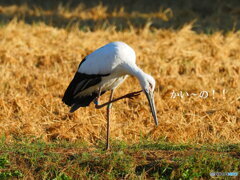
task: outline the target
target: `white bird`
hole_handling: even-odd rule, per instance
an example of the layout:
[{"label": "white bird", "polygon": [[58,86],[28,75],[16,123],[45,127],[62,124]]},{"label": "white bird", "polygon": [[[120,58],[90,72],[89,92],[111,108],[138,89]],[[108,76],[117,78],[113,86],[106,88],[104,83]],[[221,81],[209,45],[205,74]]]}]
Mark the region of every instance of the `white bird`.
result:
[{"label": "white bird", "polygon": [[[110,119],[110,113],[111,103],[112,103],[124,98],[132,98],[139,95],[141,91],[144,91],[148,100],[153,117],[156,125],[158,125],[158,121],[154,101],[154,97],[155,81],[153,77],[143,72],[136,64],[136,57],[135,52],[130,46],[123,42],[112,42],[96,50],[90,54],[85,57],[81,62],[75,75],[73,79],[66,90],[64,96],[62,100],[66,105],[71,106],[70,112],[74,112],[79,108],[88,106],[94,100],[95,106],[98,109],[107,105],[107,128],[106,149],[109,149]],[[113,99],[113,93],[115,88],[119,85],[126,79],[127,75],[131,75],[136,77],[139,80],[142,90],[136,92],[130,93],[116,99]],[[111,91],[109,102],[99,105],[99,97],[107,91]]]}]

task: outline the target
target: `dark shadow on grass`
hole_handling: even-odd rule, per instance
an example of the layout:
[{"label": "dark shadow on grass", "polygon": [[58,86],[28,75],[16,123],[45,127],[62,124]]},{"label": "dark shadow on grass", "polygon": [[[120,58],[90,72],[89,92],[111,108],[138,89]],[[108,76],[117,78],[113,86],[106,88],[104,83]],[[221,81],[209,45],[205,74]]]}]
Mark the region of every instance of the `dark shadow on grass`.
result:
[{"label": "dark shadow on grass", "polygon": [[167,29],[168,28],[176,29],[181,26],[181,24],[173,23],[173,21],[171,20],[167,22],[159,18],[150,18],[152,19],[137,16],[135,17],[113,17],[98,19],[97,20],[91,19],[82,19],[78,17],[76,17],[66,18],[58,14],[50,15],[39,16],[31,15],[14,15],[0,14],[0,24],[4,25],[5,24],[6,24],[12,20],[16,17],[18,20],[22,20],[28,24],[38,24],[42,22],[43,22],[48,25],[59,28],[64,28],[74,26],[77,24],[78,28],[82,30],[86,30],[88,29],[92,31],[98,29],[107,29],[108,27],[115,26],[117,31],[121,31],[124,30],[129,29],[132,27],[138,28],[142,28],[147,25],[146,24],[150,23],[152,28],[153,27],[158,29],[161,28]]},{"label": "dark shadow on grass", "polygon": [[137,149],[154,150],[159,150],[176,151],[182,151],[186,150],[191,149],[191,146],[189,145],[179,144],[163,143],[165,142],[161,143],[162,142],[158,143],[146,143],[133,145],[132,144],[131,149]]},{"label": "dark shadow on grass", "polygon": [[[112,25],[116,26],[116,30],[122,30],[130,28],[129,24],[137,28],[141,28],[150,21],[151,23],[151,27],[158,28],[166,28],[179,29],[185,24],[190,22],[196,19],[193,29],[198,32],[212,33],[212,32],[220,30],[225,32],[231,30],[240,30],[240,1],[236,0],[223,1],[217,0],[210,1],[206,0],[199,1],[197,0],[181,0],[175,1],[165,0],[161,1],[147,0],[137,0],[139,1],[132,0],[114,1],[107,0],[97,1],[75,0],[54,0],[50,1],[32,0],[0,0],[0,6],[5,7],[15,5],[17,6],[26,5],[30,8],[38,8],[57,12],[52,15],[37,16],[26,14],[8,14],[0,13],[1,24],[5,24],[12,20],[16,16],[20,19],[30,24],[34,24],[44,22],[45,24],[60,28],[65,28],[66,26],[70,26],[75,23],[79,23],[79,28],[83,30],[88,29],[93,30],[97,28],[106,28]],[[131,13],[131,12],[148,13],[158,12],[160,8],[165,9],[170,8],[173,13],[173,17],[168,21],[163,21],[162,19],[154,17],[154,18],[136,16],[132,17],[112,17],[104,19],[100,19],[96,20],[92,19],[81,19],[77,17],[66,18],[59,15],[57,9],[60,5],[72,10],[81,4],[87,9],[93,8],[101,3],[104,6],[108,6],[108,12],[119,10],[122,6],[126,12]]]},{"label": "dark shadow on grass", "polygon": [[[83,30],[87,28],[93,30],[97,27],[106,28],[112,25],[116,26],[117,30],[129,29],[129,24],[137,28],[143,27],[146,23],[151,22],[151,27],[158,28],[168,28],[179,29],[185,24],[190,22],[196,20],[193,30],[200,32],[211,33],[215,31],[219,31],[240,30],[240,0],[230,0],[226,1],[216,0],[208,1],[210,0],[177,0],[179,1],[167,0],[158,1],[152,0],[124,0],[120,1],[104,0],[98,1],[76,0],[53,0],[49,1],[35,0],[0,0],[0,7],[8,7],[13,5],[20,6],[26,5],[30,8],[36,8],[44,10],[53,11],[53,15],[36,16],[28,14],[5,14],[0,10],[0,18],[1,24],[5,24],[12,20],[16,16],[30,24],[35,24],[43,21],[45,24],[60,28],[64,28],[78,22],[79,24],[79,28]],[[92,19],[81,19],[78,17],[65,18],[58,14],[58,8],[60,5],[70,10],[72,10],[81,4],[87,9],[90,9],[100,4],[107,7],[108,13],[124,8],[125,12],[131,13],[133,12],[149,14],[151,13],[158,12],[162,8],[163,10],[168,8],[172,10],[173,16],[168,21],[164,21],[161,19],[156,17],[152,18],[147,16],[141,17],[137,15],[133,17],[112,17],[104,19],[100,19],[96,20]]]},{"label": "dark shadow on grass", "polygon": [[170,179],[172,173],[175,168],[176,170],[179,166],[175,163],[167,163],[155,161],[146,164],[140,165],[135,168],[135,172],[137,175],[141,175],[142,173],[147,172],[147,177],[154,177],[154,175],[157,175],[161,177],[155,177],[158,178],[164,177],[166,179]]}]

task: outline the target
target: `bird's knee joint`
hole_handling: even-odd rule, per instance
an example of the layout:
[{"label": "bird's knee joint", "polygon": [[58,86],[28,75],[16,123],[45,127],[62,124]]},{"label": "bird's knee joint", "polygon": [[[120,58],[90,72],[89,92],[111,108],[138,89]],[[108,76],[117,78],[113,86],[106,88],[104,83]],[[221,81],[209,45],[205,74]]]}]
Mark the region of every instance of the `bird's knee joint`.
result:
[{"label": "bird's knee joint", "polygon": [[96,106],[100,105],[99,104],[99,102],[97,98],[95,99],[93,100],[95,101],[93,101]]}]

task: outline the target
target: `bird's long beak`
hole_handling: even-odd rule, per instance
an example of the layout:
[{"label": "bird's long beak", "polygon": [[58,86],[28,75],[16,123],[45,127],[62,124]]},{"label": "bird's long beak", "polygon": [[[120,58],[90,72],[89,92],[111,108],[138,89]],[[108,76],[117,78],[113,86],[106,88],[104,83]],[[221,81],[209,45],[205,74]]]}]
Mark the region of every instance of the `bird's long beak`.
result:
[{"label": "bird's long beak", "polygon": [[154,119],[156,126],[158,125],[158,119],[157,118],[155,106],[153,93],[149,92],[148,92],[144,90],[145,93],[147,97],[149,103],[150,109]]}]

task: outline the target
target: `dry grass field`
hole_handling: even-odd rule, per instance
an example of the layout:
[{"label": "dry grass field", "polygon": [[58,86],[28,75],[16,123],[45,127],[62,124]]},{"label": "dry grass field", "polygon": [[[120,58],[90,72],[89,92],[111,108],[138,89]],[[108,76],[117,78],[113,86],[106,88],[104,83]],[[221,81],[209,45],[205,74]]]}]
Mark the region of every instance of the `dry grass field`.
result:
[{"label": "dry grass field", "polygon": [[[75,114],[69,114],[68,109],[61,101],[64,92],[75,72],[81,60],[88,54],[107,43],[114,41],[124,41],[136,50],[137,58],[137,64],[146,72],[154,76],[157,82],[155,96],[156,105],[160,124],[156,129],[154,125],[145,96],[143,95],[133,100],[124,100],[114,104],[113,109],[111,127],[111,138],[118,140],[125,140],[130,143],[138,141],[141,136],[146,136],[152,139],[163,139],[172,142],[214,143],[221,142],[229,142],[240,143],[240,31],[230,31],[226,33],[216,32],[211,34],[197,33],[192,30],[194,24],[189,23],[176,30],[151,28],[150,22],[139,28],[132,26],[128,29],[116,31],[116,26],[98,27],[93,31],[87,30],[83,31],[79,29],[77,25],[72,25],[66,29],[54,27],[40,23],[34,25],[28,24],[15,18],[0,28],[0,82],[1,86],[0,105],[0,122],[1,134],[9,138],[20,136],[31,136],[42,137],[46,140],[64,139],[73,141],[79,139],[93,143],[105,139],[105,109],[97,110],[92,106],[80,109]],[[82,19],[86,16],[95,19],[108,17],[107,8],[101,4],[78,14]],[[140,88],[138,81],[131,77],[116,91],[116,97]],[[26,8],[2,7],[2,12],[27,11],[24,13],[35,13],[39,11],[30,9]],[[75,16],[76,11],[70,12],[59,7],[58,12],[65,16]],[[173,92],[180,93],[181,90],[184,97],[173,97]],[[201,93],[205,96],[204,91],[208,91],[208,98],[200,97]],[[155,15],[165,19],[163,11]],[[106,101],[109,95],[104,95],[101,101]],[[124,9],[117,12],[124,16]],[[119,15],[115,11],[115,16]]]},{"label": "dry grass field", "polygon": [[[141,3],[122,1],[112,5],[108,0],[99,3],[82,0],[80,4],[73,0],[68,4],[64,0],[59,3],[53,1],[46,3],[36,0],[34,4],[27,0],[13,1],[3,0],[0,4],[0,128],[0,177],[22,177],[36,179],[65,179],[98,178],[109,179],[120,178],[133,179],[137,177],[141,179],[166,177],[171,178],[199,178],[208,179],[210,171],[236,171],[240,169],[239,158],[240,127],[240,10],[238,1],[223,2],[216,4],[204,0],[198,3],[198,1],[180,0],[175,3],[164,0],[156,4],[152,1],[141,1]],[[124,41],[136,51],[138,65],[147,73],[151,74],[156,80],[155,98],[159,127],[155,126],[144,93],[132,100],[126,99],[113,104],[111,127],[112,152],[98,152],[105,140],[106,130],[106,109],[95,109],[93,104],[86,108],[81,108],[73,114],[69,113],[69,109],[61,100],[65,90],[72,79],[79,64],[84,57],[98,48],[112,41]],[[133,91],[141,90],[136,78],[130,76],[115,92],[115,98]],[[108,100],[109,92],[100,99],[103,103]],[[87,146],[76,144],[83,141]],[[219,147],[214,144],[224,144]],[[83,171],[78,169],[84,167]]]}]

